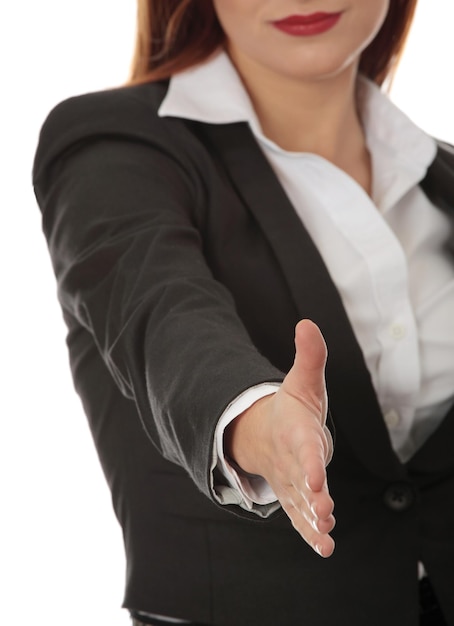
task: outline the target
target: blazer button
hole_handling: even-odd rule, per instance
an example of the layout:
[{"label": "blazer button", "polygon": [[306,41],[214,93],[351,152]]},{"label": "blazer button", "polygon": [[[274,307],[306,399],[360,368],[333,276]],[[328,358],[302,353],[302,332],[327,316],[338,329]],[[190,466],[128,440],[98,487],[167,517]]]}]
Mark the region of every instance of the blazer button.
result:
[{"label": "blazer button", "polygon": [[405,512],[412,506],[415,500],[415,492],[411,484],[402,482],[392,484],[386,489],[383,495],[384,504],[391,510],[395,512]]}]

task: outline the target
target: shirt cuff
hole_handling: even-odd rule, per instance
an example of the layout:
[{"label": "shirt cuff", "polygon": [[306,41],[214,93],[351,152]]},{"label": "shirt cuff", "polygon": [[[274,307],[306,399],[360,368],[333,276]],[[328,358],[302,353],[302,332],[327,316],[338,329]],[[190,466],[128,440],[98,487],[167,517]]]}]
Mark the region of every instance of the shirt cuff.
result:
[{"label": "shirt cuff", "polygon": [[[253,512],[262,517],[267,517],[280,507],[275,494],[269,485],[263,477],[246,473],[237,466],[235,467],[225,458],[223,445],[224,431],[231,422],[258,400],[277,391],[280,385],[279,383],[264,383],[247,389],[229,405],[219,419],[215,433],[211,478],[211,487],[215,498],[221,505],[235,504],[246,510]],[[216,480],[215,474],[221,479]]]}]

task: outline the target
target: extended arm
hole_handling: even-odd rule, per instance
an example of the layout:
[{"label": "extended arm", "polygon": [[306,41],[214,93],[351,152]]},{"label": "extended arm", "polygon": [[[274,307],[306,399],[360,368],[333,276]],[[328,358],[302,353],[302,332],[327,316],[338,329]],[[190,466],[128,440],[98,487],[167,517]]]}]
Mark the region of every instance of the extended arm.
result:
[{"label": "extended arm", "polygon": [[[91,333],[112,375],[124,394],[135,401],[149,436],[165,457],[185,468],[202,491],[212,498],[209,479],[214,431],[219,417],[228,404],[246,389],[262,382],[282,380],[282,374],[257,352],[237,314],[232,296],[224,286],[214,279],[205,260],[197,210],[200,200],[194,173],[186,171],[170,154],[163,142],[152,145],[110,135],[89,137],[70,146],[51,161],[42,153],[36,169],[35,189],[43,214],[43,225],[56,273],[61,304]],[[52,127],[45,132],[57,132]]]},{"label": "extended arm", "polygon": [[[184,467],[204,494],[214,499],[210,482],[215,428],[225,408],[245,390],[265,382],[281,382],[285,376],[257,351],[238,315],[232,295],[213,275],[205,257],[203,181],[189,160],[180,159],[178,147],[159,135],[145,142],[121,132],[86,133],[55,151],[48,135],[58,135],[58,120],[49,123],[42,142],[51,148],[39,150],[35,171],[35,187],[57,279],[61,304],[92,335],[102,357],[122,392],[135,401],[147,433],[164,457]],[[294,430],[288,410],[292,395],[292,370],[285,380],[283,392],[275,393],[276,402],[261,400],[234,422],[239,428],[231,428],[231,455],[244,469],[264,476],[278,495],[299,533],[316,547],[321,545],[289,510],[293,507],[305,520],[312,503],[322,524],[319,529],[324,536],[332,528],[332,503],[327,494],[324,468],[331,452],[324,426],[325,404],[319,409],[317,429],[312,428],[314,417],[305,413],[302,425]],[[277,445],[271,455],[269,447],[276,436],[291,441],[295,433],[300,444],[298,464],[286,466],[299,500],[287,498],[272,469],[280,466],[287,449]],[[266,425],[259,447],[243,452],[259,422]],[[315,450],[316,462],[301,457],[304,448]],[[309,447],[302,440],[305,424],[311,432]],[[333,547],[328,543],[320,551],[326,556]],[[271,427],[282,423],[282,431]]]}]

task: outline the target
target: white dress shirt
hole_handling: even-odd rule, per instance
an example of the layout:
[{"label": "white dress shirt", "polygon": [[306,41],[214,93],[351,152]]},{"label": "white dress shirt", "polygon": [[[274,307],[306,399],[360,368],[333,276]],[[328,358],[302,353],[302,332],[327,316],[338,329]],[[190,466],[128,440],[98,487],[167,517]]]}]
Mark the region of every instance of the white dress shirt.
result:
[{"label": "white dress shirt", "polygon": [[[372,83],[363,78],[358,80],[358,105],[372,162],[372,197],[346,173],[316,154],[288,152],[264,136],[248,95],[226,52],[220,52],[204,63],[173,77],[159,111],[159,116],[171,116],[215,124],[244,121],[248,123],[264,154],[318,249],[339,292],[370,372],[394,450],[402,462],[407,461],[438,426],[454,401],[454,267],[442,249],[451,232],[447,217],[429,201],[418,185],[435,157],[435,141],[417,127]],[[236,472],[224,459],[222,442],[225,426],[260,397],[276,391],[276,386],[271,384],[251,389],[234,401],[222,416],[217,429],[213,465],[221,469],[230,486],[213,484],[214,493],[221,503],[236,503],[265,517],[278,507],[275,495],[262,478],[253,479]]]}]

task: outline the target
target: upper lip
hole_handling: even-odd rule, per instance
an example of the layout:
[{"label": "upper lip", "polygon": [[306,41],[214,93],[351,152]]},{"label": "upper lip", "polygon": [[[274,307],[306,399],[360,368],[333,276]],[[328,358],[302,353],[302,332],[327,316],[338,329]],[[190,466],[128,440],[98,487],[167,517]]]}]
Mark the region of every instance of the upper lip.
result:
[{"label": "upper lip", "polygon": [[315,12],[315,13],[303,15],[299,14],[291,15],[281,19],[275,20],[274,23],[285,24],[297,25],[301,24],[302,25],[312,24],[336,16],[340,14],[340,12]]}]

